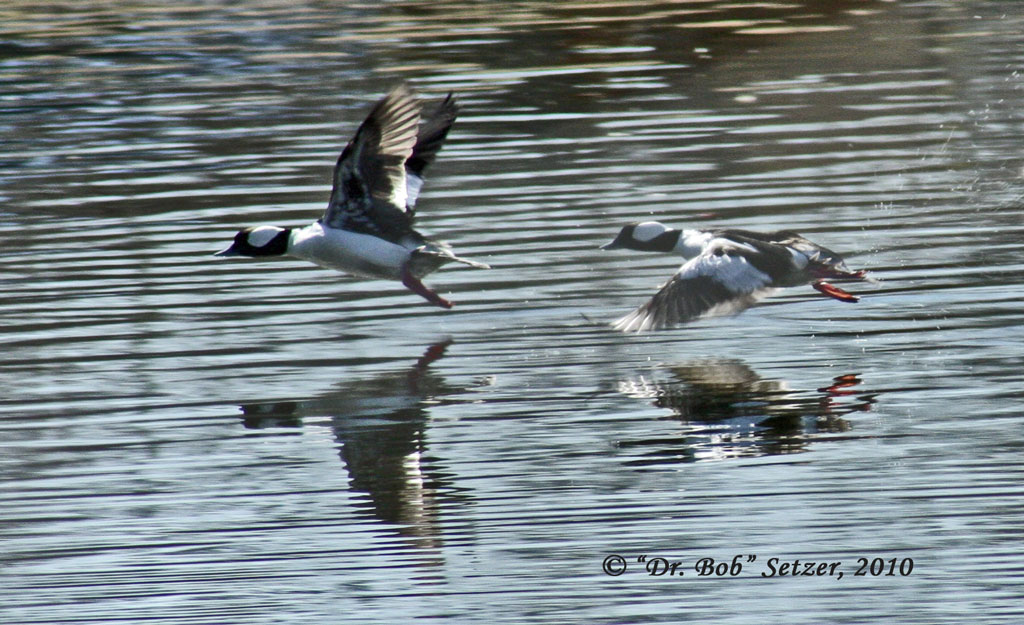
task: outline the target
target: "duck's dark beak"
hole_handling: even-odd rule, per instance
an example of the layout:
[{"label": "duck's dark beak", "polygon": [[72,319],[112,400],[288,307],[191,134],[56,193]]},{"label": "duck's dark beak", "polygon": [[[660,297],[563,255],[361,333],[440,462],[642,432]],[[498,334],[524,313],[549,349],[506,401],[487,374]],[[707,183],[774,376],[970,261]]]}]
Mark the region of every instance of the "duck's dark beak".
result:
[{"label": "duck's dark beak", "polygon": [[234,244],[225,249],[218,252],[214,254],[214,256],[223,257],[227,257],[240,256],[239,252],[235,249]]},{"label": "duck's dark beak", "polygon": [[600,247],[601,250],[613,250],[627,248],[626,244],[630,238],[626,231],[631,231],[631,227],[627,227],[622,229],[612,241]]}]

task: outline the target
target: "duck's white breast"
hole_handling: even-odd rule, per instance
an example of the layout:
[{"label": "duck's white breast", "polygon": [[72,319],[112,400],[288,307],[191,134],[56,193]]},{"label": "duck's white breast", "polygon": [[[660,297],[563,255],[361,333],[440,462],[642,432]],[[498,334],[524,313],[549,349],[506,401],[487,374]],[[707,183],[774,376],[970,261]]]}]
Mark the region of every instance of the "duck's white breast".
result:
[{"label": "duck's white breast", "polygon": [[692,229],[682,230],[673,251],[688,259],[700,255],[715,237],[711,232]]},{"label": "duck's white breast", "polygon": [[401,271],[410,254],[410,250],[403,246],[395,244],[375,236],[332,228],[325,228],[318,222],[292,232],[288,253],[293,256],[304,259],[319,265],[363,277],[394,279],[401,279]]}]

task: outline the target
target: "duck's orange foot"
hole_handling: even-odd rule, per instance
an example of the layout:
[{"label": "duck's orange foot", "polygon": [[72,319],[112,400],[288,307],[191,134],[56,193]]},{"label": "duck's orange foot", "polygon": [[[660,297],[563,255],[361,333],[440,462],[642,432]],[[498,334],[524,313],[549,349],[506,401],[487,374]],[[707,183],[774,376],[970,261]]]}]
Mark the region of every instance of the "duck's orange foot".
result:
[{"label": "duck's orange foot", "polygon": [[431,303],[446,309],[451,309],[454,305],[452,302],[439,295],[424,284],[419,279],[414,276],[405,268],[403,268],[402,275],[402,284],[419,295],[423,297]]},{"label": "duck's orange foot", "polygon": [[811,286],[820,292],[828,296],[843,302],[855,303],[859,301],[859,297],[849,293],[829,283],[822,280],[813,281]]}]

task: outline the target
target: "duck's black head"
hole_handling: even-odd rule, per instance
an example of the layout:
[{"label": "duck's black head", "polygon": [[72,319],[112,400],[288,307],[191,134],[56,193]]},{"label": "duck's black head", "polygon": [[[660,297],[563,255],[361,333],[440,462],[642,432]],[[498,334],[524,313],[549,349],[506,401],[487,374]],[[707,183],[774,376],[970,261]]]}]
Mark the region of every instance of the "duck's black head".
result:
[{"label": "duck's black head", "polygon": [[623,227],[613,241],[605,245],[601,249],[609,250],[620,249],[627,249],[652,252],[669,252],[673,250],[679,239],[681,231],[670,228],[658,222],[654,221],[630,224]]},{"label": "duck's black head", "polygon": [[256,257],[284,255],[287,251],[291,230],[287,228],[283,228],[272,226],[257,226],[243,229],[237,233],[231,246],[215,254],[217,256],[245,256]]}]

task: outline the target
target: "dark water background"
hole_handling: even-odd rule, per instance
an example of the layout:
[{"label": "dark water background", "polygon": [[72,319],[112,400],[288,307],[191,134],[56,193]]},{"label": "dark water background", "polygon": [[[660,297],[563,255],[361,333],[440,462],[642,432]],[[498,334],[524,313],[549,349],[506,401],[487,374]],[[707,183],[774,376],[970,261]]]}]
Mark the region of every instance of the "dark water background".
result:
[{"label": "dark water background", "polygon": [[[675,623],[1020,623],[1024,618],[1022,377],[1024,10],[1015,0],[773,2],[234,2],[14,2],[0,7],[0,623]],[[464,109],[421,198],[419,226],[494,270],[442,269],[427,282],[458,304],[451,312],[430,307],[395,283],[352,279],[295,261],[233,261],[211,258],[245,224],[302,225],[318,217],[327,198],[332,162],[374,100],[403,79],[428,99],[456,90]],[[676,268],[671,258],[597,250],[624,223],[649,217],[674,225],[799,230],[880,279],[852,306],[794,288],[741,315],[641,337],[619,335],[587,320],[611,320],[640,303]],[[842,562],[843,577],[760,577],[772,558]],[[738,576],[697,576],[697,558],[730,561],[736,554],[757,555]],[[856,575],[859,558],[914,562],[910,575]],[[646,575],[640,556],[682,561],[682,577]],[[617,578],[601,572],[607,555],[622,554],[629,569]]]}]

